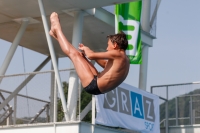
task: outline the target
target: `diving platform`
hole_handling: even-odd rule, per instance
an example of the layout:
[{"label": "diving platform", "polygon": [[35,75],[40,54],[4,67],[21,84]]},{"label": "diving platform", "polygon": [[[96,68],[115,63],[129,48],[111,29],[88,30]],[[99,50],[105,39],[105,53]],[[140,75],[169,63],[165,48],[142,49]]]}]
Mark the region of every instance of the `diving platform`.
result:
[{"label": "diving platform", "polygon": [[[200,124],[195,124],[197,125],[185,125],[175,126],[171,126],[168,128],[169,132],[170,133],[199,133],[200,131]],[[165,133],[165,128],[161,128],[160,132],[163,133]]]},{"label": "diving platform", "polygon": [[139,133],[137,132],[128,130],[116,129],[105,127],[97,125],[93,125],[85,122],[61,122],[57,123],[53,123],[37,124],[28,124],[20,125],[4,126],[0,127],[1,133],[14,133],[18,132],[23,133],[43,133],[47,132],[45,133]]}]

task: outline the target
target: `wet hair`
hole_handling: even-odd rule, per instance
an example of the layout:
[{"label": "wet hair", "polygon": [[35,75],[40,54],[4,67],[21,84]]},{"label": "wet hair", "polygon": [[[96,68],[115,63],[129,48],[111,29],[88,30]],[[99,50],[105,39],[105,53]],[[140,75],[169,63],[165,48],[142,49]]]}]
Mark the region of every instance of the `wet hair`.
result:
[{"label": "wet hair", "polygon": [[119,31],[121,32],[113,35],[108,35],[107,38],[111,40],[112,43],[117,43],[118,47],[121,49],[126,50],[128,46],[128,41],[125,33],[121,31]]}]

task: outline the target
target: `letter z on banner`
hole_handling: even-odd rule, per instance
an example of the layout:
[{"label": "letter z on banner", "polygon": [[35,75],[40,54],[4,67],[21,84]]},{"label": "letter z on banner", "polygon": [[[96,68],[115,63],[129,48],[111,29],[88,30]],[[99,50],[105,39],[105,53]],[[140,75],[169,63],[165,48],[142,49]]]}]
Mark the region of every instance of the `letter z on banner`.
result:
[{"label": "letter z on banner", "polygon": [[120,127],[132,130],[139,131],[143,133],[160,133],[159,108],[159,97],[157,96],[129,85],[128,84],[122,83],[120,86],[113,90],[105,94],[97,95],[96,98],[96,109],[97,111],[96,124],[100,124],[113,127]]}]

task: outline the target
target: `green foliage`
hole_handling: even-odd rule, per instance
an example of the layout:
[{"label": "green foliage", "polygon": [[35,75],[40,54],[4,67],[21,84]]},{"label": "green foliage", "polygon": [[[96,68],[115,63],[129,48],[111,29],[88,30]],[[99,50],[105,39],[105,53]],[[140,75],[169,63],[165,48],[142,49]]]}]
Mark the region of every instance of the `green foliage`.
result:
[{"label": "green foliage", "polygon": [[24,124],[23,120],[17,119],[16,122],[16,124]]},{"label": "green foliage", "polygon": [[[91,100],[92,99],[92,95],[90,94],[89,94],[83,90],[81,94],[81,111],[84,109]],[[58,99],[57,105],[58,103],[57,112],[57,121],[59,122],[63,120],[64,116],[62,104],[61,99]],[[63,82],[63,86],[64,94],[67,102],[68,94],[68,84],[67,82]],[[83,120],[83,121],[90,122],[91,122],[91,110],[85,117]],[[79,112],[79,103],[77,103],[77,115]]]},{"label": "green foliage", "polygon": [[[58,99],[57,102],[57,121],[59,122],[63,120],[64,116],[64,114],[62,104],[61,99]],[[68,83],[67,82],[63,82],[63,89],[66,100],[67,102],[68,94]]]},{"label": "green foliage", "polygon": [[[92,99],[92,95],[83,90],[81,94],[81,112],[83,110]],[[89,112],[84,118],[82,121],[91,122],[91,121],[92,117],[91,119],[92,115],[90,110]]]}]

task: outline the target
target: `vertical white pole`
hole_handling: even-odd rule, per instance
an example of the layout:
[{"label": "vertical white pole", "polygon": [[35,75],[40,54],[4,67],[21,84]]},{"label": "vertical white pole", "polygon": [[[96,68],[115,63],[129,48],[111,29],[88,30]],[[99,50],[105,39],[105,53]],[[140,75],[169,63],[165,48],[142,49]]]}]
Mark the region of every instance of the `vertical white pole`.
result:
[{"label": "vertical white pole", "polygon": [[92,124],[95,124],[95,95],[92,95]]},{"label": "vertical white pole", "polygon": [[[51,75],[51,89],[50,104],[50,122],[57,122],[57,85],[55,75],[56,74],[52,72]],[[51,66],[52,68],[53,71],[53,66]]]},{"label": "vertical white pole", "polygon": [[94,133],[94,130],[95,126],[94,128],[95,122],[95,95],[92,95],[92,133]]},{"label": "vertical white pole", "polygon": [[57,87],[56,78],[54,81],[54,122],[57,122]]},{"label": "vertical white pole", "polygon": [[16,124],[16,120],[17,108],[17,94],[14,98],[14,119],[13,124],[15,125]]},{"label": "vertical white pole", "polygon": [[168,124],[169,120],[168,122],[169,116],[169,111],[168,113],[169,109],[168,103],[169,105],[168,101],[169,103],[168,96],[169,95],[168,92],[169,94],[168,87],[167,85],[166,92],[166,98],[167,100],[165,106],[165,115],[166,119],[165,126],[165,133],[168,133],[168,128],[169,122]]},{"label": "vertical white pole", "polygon": [[140,68],[139,83],[139,88],[143,90],[146,90],[147,78],[147,74],[148,60],[148,51],[149,47],[147,45],[143,45],[142,50],[142,65],[141,63]]},{"label": "vertical white pole", "polygon": [[[148,59],[148,52],[149,46],[143,44],[142,53],[142,64],[140,66],[139,83],[139,88],[143,90],[146,90],[147,79],[147,75]],[[147,32],[149,33],[150,31],[150,18],[151,4],[151,0],[143,0],[142,3],[142,17],[141,21],[142,29]]]},{"label": "vertical white pole", "polygon": [[22,18],[22,23],[20,28],[11,46],[5,59],[0,69],[0,75],[4,75],[9,65],[16,50],[18,45],[19,45],[21,39],[24,33],[29,22],[29,19],[24,18],[23,20]]},{"label": "vertical white pole", "polygon": [[[12,124],[12,114],[9,115],[11,116],[8,116],[6,122],[7,122],[7,126]],[[12,110],[12,107],[9,107],[9,111],[8,109],[7,114],[11,113]]]},{"label": "vertical white pole", "polygon": [[[51,74],[51,85],[50,98],[50,122],[51,122],[55,121],[53,120],[54,116],[54,90],[55,78],[55,74],[53,71]],[[55,70],[53,68],[53,64],[51,62],[51,70]]]},{"label": "vertical white pole", "polygon": [[[95,125],[95,105],[96,107],[95,99],[95,95],[92,95],[92,124]],[[92,60],[91,62],[94,66],[95,65],[95,61]],[[93,130],[94,133],[94,125],[92,130]],[[116,21],[115,20],[115,22],[116,22]]]},{"label": "vertical white pole", "polygon": [[[68,97],[68,106],[69,110],[70,118],[71,121],[75,121],[76,119],[76,111],[78,96],[78,81],[79,79],[77,74],[75,70],[74,72],[73,69],[70,73],[69,80]],[[73,30],[72,43],[75,48],[78,48],[78,44],[82,42],[82,36],[83,20],[83,13],[84,12],[80,11],[76,13],[75,12],[74,21]],[[72,69],[74,67],[72,63],[70,65]]]},{"label": "vertical white pole", "polygon": [[118,23],[118,18],[117,17],[119,16],[115,15],[115,34],[119,33],[118,32],[118,24],[117,21]]},{"label": "vertical white pole", "polygon": [[[57,88],[56,88],[57,86],[56,81],[55,74],[53,71],[51,74],[51,89],[50,104],[50,122],[56,122],[57,120]],[[51,62],[51,70],[54,70],[53,65]],[[58,64],[58,57],[57,59],[57,66]]]},{"label": "vertical white pole", "polygon": [[51,38],[49,34],[49,29],[47,21],[46,16],[44,9],[43,3],[42,0],[38,0],[40,10],[42,19],[43,21],[44,28],[47,40],[50,53],[52,60],[53,65],[54,67],[55,75],[58,86],[58,88],[60,95],[63,108],[66,121],[70,120],[69,119],[67,107],[64,94],[63,92],[63,88],[62,88],[60,76],[58,70],[56,58],[54,49]]},{"label": "vertical white pole", "polygon": [[193,126],[196,122],[195,123],[196,119],[195,116],[196,116],[195,112],[196,114],[196,110],[194,108],[192,111],[192,116],[193,114],[192,118],[193,122],[192,121]]},{"label": "vertical white pole", "polygon": [[178,126],[178,97],[176,97],[175,100],[176,114],[175,112],[176,118],[176,126]]},{"label": "vertical white pole", "polygon": [[78,94],[79,98],[78,96],[79,109],[79,118],[77,118],[80,122],[81,120],[81,97],[82,87],[81,83],[79,83]]},{"label": "vertical white pole", "polygon": [[49,105],[47,105],[46,110],[46,122],[50,122],[50,116],[49,109]]},{"label": "vertical white pole", "polygon": [[192,108],[193,110],[193,104],[192,106],[193,103],[192,96],[190,96],[190,111],[189,109],[190,116],[189,114],[190,118],[190,124],[193,125],[193,115],[192,112],[193,114]]}]

